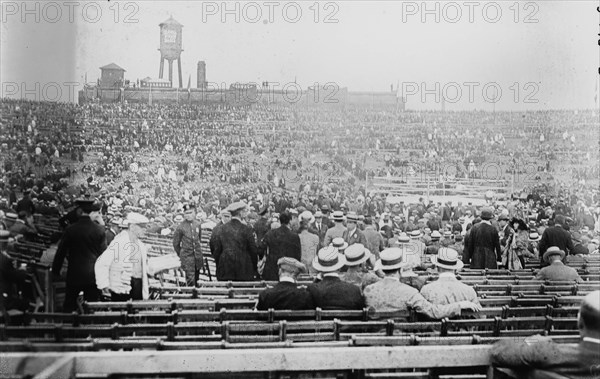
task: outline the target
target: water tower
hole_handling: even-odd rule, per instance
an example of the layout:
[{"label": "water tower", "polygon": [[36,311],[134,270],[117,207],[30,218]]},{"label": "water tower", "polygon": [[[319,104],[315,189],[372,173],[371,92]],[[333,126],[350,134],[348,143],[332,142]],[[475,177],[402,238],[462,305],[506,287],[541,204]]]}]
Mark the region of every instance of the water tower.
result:
[{"label": "water tower", "polygon": [[167,60],[169,64],[169,81],[173,84],[173,61],[177,59],[178,66],[179,88],[182,88],[182,77],[181,60],[180,56],[182,51],[182,31],[183,25],[171,17],[159,25],[160,29],[160,46],[159,50],[161,54],[159,78],[163,80],[164,65],[164,61]]}]

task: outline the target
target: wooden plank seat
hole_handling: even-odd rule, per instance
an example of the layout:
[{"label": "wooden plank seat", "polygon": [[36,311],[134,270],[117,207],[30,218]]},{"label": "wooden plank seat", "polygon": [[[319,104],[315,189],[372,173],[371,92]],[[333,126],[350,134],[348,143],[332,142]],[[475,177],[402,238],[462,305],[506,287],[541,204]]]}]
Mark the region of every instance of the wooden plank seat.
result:
[{"label": "wooden plank seat", "polygon": [[578,321],[577,317],[570,317],[552,318],[551,328],[547,331],[551,335],[568,335],[579,334],[578,329]]},{"label": "wooden plank seat", "polygon": [[[498,330],[500,336],[527,336],[537,334],[545,334],[550,330],[552,323],[552,319],[548,316],[541,317],[513,317],[499,320]],[[578,330],[571,330],[571,334],[579,334]]]},{"label": "wooden plank seat", "polygon": [[131,314],[141,310],[175,310],[192,309],[196,310],[200,309],[211,310],[226,308],[227,309],[246,309],[253,308],[255,304],[255,300],[241,299],[230,299],[208,300],[167,300],[115,302],[85,302],[83,307],[86,313],[93,313],[97,311],[108,310],[124,310]]},{"label": "wooden plank seat", "polygon": [[[421,345],[425,346],[440,345],[478,345],[483,344],[485,345],[507,340],[514,341],[514,337],[498,336],[483,337],[478,335],[464,336],[455,336],[445,337],[441,336],[429,337],[420,337],[415,335],[397,336],[378,336],[356,335],[350,341],[353,346],[416,346]],[[558,343],[578,343],[581,338],[577,335],[552,335],[551,338]]]}]

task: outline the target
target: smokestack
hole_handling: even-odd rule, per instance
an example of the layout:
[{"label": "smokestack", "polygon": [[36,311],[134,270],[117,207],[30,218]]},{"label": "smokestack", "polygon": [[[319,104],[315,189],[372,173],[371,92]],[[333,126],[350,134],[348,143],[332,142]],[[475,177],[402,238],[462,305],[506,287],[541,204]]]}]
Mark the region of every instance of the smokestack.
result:
[{"label": "smokestack", "polygon": [[206,84],[206,65],[204,61],[199,61],[197,65],[197,88],[201,89],[205,89],[207,85]]}]

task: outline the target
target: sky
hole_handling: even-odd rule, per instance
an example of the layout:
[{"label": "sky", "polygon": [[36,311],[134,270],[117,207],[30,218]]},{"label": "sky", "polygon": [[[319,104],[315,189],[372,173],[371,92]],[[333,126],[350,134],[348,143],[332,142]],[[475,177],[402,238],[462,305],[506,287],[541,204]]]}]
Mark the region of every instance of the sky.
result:
[{"label": "sky", "polygon": [[191,77],[192,88],[196,83],[196,65],[199,60],[206,61],[207,81],[227,87],[234,82],[298,83],[302,88],[331,82],[350,91],[392,91],[407,98],[407,109],[487,110],[566,109],[595,108],[599,64],[598,30],[599,20],[596,1],[407,1],[262,1],[252,2],[196,1],[24,2],[2,1],[0,61],[2,96],[49,100],[76,101],[75,91],[81,88],[85,80],[94,83],[100,74],[99,67],[114,62],[126,70],[126,79],[157,78],[159,69],[159,24],[171,16],[183,25],[183,51],[181,55],[184,88]]}]

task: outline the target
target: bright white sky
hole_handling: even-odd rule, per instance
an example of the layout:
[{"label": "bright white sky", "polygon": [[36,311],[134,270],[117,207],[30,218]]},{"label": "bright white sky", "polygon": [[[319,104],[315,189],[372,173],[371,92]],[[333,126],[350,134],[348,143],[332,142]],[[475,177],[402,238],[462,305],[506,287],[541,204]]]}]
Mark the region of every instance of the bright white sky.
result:
[{"label": "bright white sky", "polygon": [[[249,22],[256,14],[256,7],[249,7],[243,2],[238,3],[240,20],[236,22],[234,15],[223,15],[223,2],[182,1],[92,2],[83,13],[84,3],[73,2],[73,23],[69,19],[69,5],[57,1],[63,15],[57,16],[56,7],[39,3],[37,16],[33,2],[26,3],[35,13],[25,15],[22,2],[2,1],[1,60],[2,96],[20,97],[24,91],[23,82],[29,90],[39,83],[38,98],[55,96],[49,83],[57,83],[63,90],[63,101],[68,95],[68,82],[75,81],[79,90],[87,73],[88,82],[94,82],[100,75],[100,66],[113,62],[126,69],[126,78],[133,80],[147,76],[158,77],[159,61],[159,23],[172,16],[184,25],[182,63],[184,88],[191,74],[192,87],[196,87],[196,61],[206,60],[208,81],[229,84],[233,82],[297,82],[304,88],[315,83],[333,82],[352,91],[390,91],[391,83],[416,92],[408,97],[407,109],[441,109],[433,94],[422,100],[423,84],[430,90],[439,82],[439,94],[446,85],[448,98],[455,97],[457,88],[463,92],[457,103],[446,102],[446,109],[493,109],[481,94],[484,84],[495,82],[503,92],[495,108],[513,110],[560,108],[593,108],[599,62],[597,39],[599,15],[596,11],[597,1],[527,1],[472,2],[472,9],[467,2],[426,2],[427,9],[439,8],[439,23],[431,13],[422,23],[423,1],[343,1],[315,3],[320,12],[317,17],[314,2],[275,2],[272,22],[263,21],[269,17],[269,4],[257,1],[263,15],[257,23]],[[287,6],[288,20],[294,17],[297,3],[303,12],[298,22],[292,23],[284,19],[283,8]],[[475,82],[473,101],[469,99],[469,86],[464,82]],[[331,13],[337,23],[324,23],[325,17]],[[495,18],[498,7],[502,13],[497,23],[486,21]],[[539,103],[524,103],[526,94]],[[463,15],[452,23],[458,8]],[[226,2],[228,9],[234,9],[236,2]],[[96,18],[96,6],[103,12]],[[514,101],[518,86],[519,100]],[[473,21],[468,20],[471,8]],[[488,99],[494,96],[491,88]]]}]

